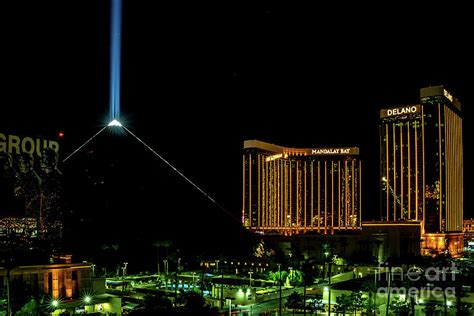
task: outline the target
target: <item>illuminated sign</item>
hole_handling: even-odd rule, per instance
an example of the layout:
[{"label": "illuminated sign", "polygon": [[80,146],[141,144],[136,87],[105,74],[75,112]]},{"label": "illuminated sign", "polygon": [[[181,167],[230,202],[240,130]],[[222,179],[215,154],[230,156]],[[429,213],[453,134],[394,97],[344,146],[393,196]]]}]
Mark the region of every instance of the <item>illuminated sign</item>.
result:
[{"label": "illuminated sign", "polygon": [[267,162],[282,158],[283,156],[283,154],[277,154],[270,156],[266,157],[265,161],[266,159],[266,163]]},{"label": "illuminated sign", "polygon": [[416,113],[420,111],[420,106],[418,105],[411,105],[413,106],[409,106],[391,109],[383,109],[381,112],[381,117],[388,117],[402,115],[411,114]]},{"label": "illuminated sign", "polygon": [[453,97],[447,90],[443,89],[444,93],[444,96],[449,100],[452,102],[453,102]]},{"label": "illuminated sign", "polygon": [[358,150],[355,148],[323,148],[321,149],[311,149],[311,152],[308,154],[315,155],[337,155],[358,154]]},{"label": "illuminated sign", "polygon": [[35,153],[39,156],[41,156],[41,152],[43,148],[50,148],[57,152],[59,151],[59,143],[55,141],[50,140],[34,139],[30,137],[22,137],[15,135],[7,135],[0,132],[0,153],[5,152],[12,154],[16,154],[25,153],[31,154]]}]

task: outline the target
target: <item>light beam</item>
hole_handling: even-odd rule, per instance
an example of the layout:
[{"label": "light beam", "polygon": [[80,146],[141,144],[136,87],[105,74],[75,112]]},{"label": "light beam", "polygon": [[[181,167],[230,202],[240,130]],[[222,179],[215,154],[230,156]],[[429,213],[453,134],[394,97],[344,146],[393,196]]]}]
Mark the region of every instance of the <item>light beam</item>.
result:
[{"label": "light beam", "polygon": [[95,134],[80,146],[69,155],[63,160],[63,164],[65,162],[90,142],[102,132],[109,126],[105,126],[101,129]]},{"label": "light beam", "polygon": [[126,127],[127,126],[122,125],[121,127],[137,140],[156,156],[160,159],[179,175],[189,183],[201,193],[214,204],[233,219],[241,225],[241,221],[223,207],[214,199],[202,189],[192,181],[176,168],[163,157],[147,144],[142,140]]},{"label": "light beam", "polygon": [[120,117],[120,80],[121,44],[121,28],[122,0],[111,0],[111,16],[110,39],[110,97],[110,106],[109,111],[110,119],[114,119]]}]

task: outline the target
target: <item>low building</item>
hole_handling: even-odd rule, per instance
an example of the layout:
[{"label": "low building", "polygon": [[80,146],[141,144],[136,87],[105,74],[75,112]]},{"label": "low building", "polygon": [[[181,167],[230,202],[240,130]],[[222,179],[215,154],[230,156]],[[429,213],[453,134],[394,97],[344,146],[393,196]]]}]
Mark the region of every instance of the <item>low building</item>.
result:
[{"label": "low building", "polygon": [[37,295],[44,294],[50,298],[49,308],[54,315],[66,312],[83,313],[87,312],[89,313],[93,312],[111,315],[121,315],[121,298],[105,294],[105,280],[101,278],[92,278],[92,265],[89,263],[71,263],[69,256],[65,263],[17,266],[9,267],[0,267],[0,289],[6,291],[8,287],[18,286],[23,288],[28,287]]},{"label": "low building", "polygon": [[470,219],[465,219],[463,222],[464,244],[465,248],[468,251],[474,251],[474,219],[472,218]]}]

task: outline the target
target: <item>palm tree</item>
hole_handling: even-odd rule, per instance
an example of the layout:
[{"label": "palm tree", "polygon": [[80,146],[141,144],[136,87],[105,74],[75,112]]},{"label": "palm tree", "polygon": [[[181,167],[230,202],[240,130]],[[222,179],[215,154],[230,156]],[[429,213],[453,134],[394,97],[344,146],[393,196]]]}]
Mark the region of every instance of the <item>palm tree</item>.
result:
[{"label": "palm tree", "polygon": [[295,313],[295,309],[300,308],[302,303],[302,298],[300,294],[296,292],[294,292],[288,296],[287,301],[285,305],[285,307],[290,308],[293,310],[293,316]]},{"label": "palm tree", "polygon": [[343,315],[344,316],[346,313],[350,308],[352,304],[351,297],[345,294],[341,294],[340,296],[336,297],[336,302],[335,309],[337,313],[342,313]]},{"label": "palm tree", "polygon": [[306,315],[306,296],[307,286],[312,284],[314,280],[314,270],[312,264],[307,261],[305,261],[302,266],[303,280],[304,291],[303,298],[303,303],[304,315]]},{"label": "palm tree", "polygon": [[392,311],[391,315],[395,314],[398,315],[408,315],[410,311],[410,309],[406,301],[398,298],[399,299],[395,299],[393,303],[390,306],[390,310]]},{"label": "palm tree", "polygon": [[165,248],[166,250],[166,254],[167,256],[168,248],[172,246],[172,242],[168,240],[158,240],[160,241],[156,241],[152,244],[157,248],[157,273],[160,274],[160,248]]},{"label": "palm tree", "polygon": [[366,307],[367,313],[371,314],[373,312],[374,316],[376,312],[376,304],[375,300],[376,294],[376,286],[373,282],[368,280],[362,284],[362,290],[369,293],[368,301],[367,302]]},{"label": "palm tree", "polygon": [[427,303],[424,308],[423,311],[424,312],[426,316],[434,316],[438,309],[437,307],[439,306],[434,303]]}]

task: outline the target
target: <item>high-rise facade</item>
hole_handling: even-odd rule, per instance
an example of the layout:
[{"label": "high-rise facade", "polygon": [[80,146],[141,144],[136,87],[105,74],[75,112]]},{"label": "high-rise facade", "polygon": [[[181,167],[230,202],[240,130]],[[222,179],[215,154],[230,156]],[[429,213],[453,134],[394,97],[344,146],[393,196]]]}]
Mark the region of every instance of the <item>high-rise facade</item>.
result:
[{"label": "high-rise facade", "polygon": [[422,233],[427,234],[461,232],[463,224],[463,152],[461,107],[459,101],[441,86],[427,87],[420,90],[420,103],[381,110],[380,114],[381,194],[382,205],[381,216],[383,220],[396,222],[403,221],[420,221],[422,225]]},{"label": "high-rise facade", "polygon": [[256,233],[267,234],[291,235],[314,231],[325,234],[341,230],[355,230],[360,228],[361,214],[361,162],[359,158],[359,151],[358,147],[342,148],[288,148],[256,140],[248,140],[244,142],[243,163],[243,203],[242,222],[245,227]]}]

